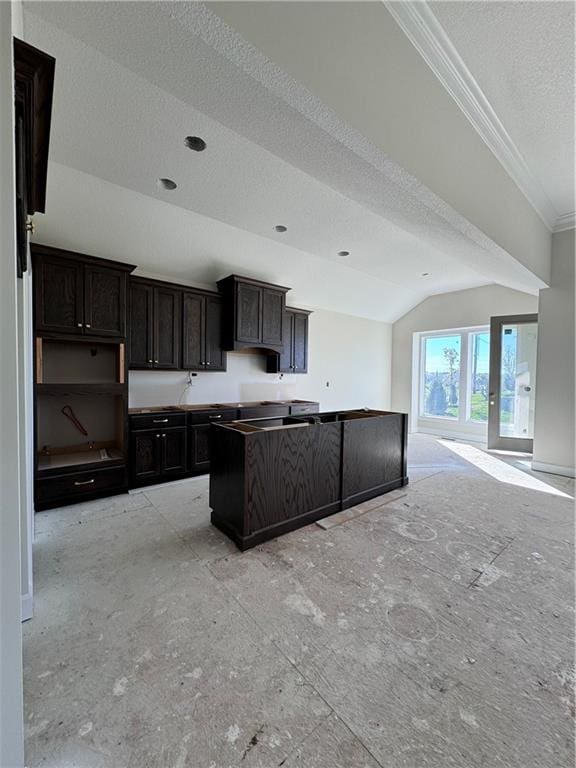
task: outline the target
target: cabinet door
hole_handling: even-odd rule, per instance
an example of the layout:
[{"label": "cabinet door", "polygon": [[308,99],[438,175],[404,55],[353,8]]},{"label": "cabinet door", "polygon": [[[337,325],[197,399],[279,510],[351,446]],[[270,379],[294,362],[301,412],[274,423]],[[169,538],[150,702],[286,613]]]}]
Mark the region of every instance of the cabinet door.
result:
[{"label": "cabinet door", "polygon": [[131,282],[129,289],[129,367],[134,369],[153,368],[153,293],[153,287],[149,285]]},{"label": "cabinet door", "polygon": [[181,302],[182,292],[175,289],[160,287],[154,287],[154,369],[178,369],[180,365],[181,310]]},{"label": "cabinet door", "polygon": [[278,368],[279,372],[290,373],[292,372],[293,358],[293,346],[294,324],[294,315],[290,312],[284,312],[284,341],[283,350],[279,355],[279,364]]},{"label": "cabinet door", "polygon": [[183,368],[189,370],[204,370],[206,358],[204,348],[205,329],[204,318],[205,298],[201,294],[189,293],[183,293],[183,300],[182,365]]},{"label": "cabinet door", "polygon": [[132,432],[130,438],[130,475],[132,483],[137,483],[147,481],[152,481],[160,477],[162,465],[161,444],[161,438],[160,433],[155,430],[147,430],[149,431]]},{"label": "cabinet door", "polygon": [[283,325],[285,305],[285,293],[265,288],[262,291],[262,343],[277,346],[281,346],[283,342]]},{"label": "cabinet door", "polygon": [[48,257],[37,260],[34,276],[35,284],[35,292],[36,330],[43,331],[66,332],[77,334],[83,334],[84,318],[84,287],[83,275],[84,265],[70,260]]},{"label": "cabinet door", "polygon": [[308,316],[300,313],[293,313],[293,372],[298,373],[307,373],[308,346]]},{"label": "cabinet door", "polygon": [[125,273],[105,267],[85,266],[84,296],[85,300],[84,325],[85,333],[97,335],[104,335],[124,337],[126,330],[126,277]]},{"label": "cabinet door", "polygon": [[259,343],[261,340],[261,311],[262,289],[258,287],[249,284],[239,283],[236,288],[237,292],[237,305],[236,340],[242,342],[254,342]]},{"label": "cabinet door", "polygon": [[187,465],[186,440],[186,428],[182,427],[163,430],[161,439],[162,443],[162,475],[172,475],[185,473]]},{"label": "cabinet door", "polygon": [[222,348],[222,326],[223,304],[222,300],[218,297],[207,296],[205,300],[205,358],[206,370],[217,371],[225,371],[227,360],[225,351]]},{"label": "cabinet door", "polygon": [[203,424],[188,427],[189,437],[189,469],[194,472],[199,471],[209,471],[210,464],[209,457],[209,439],[211,424]]}]

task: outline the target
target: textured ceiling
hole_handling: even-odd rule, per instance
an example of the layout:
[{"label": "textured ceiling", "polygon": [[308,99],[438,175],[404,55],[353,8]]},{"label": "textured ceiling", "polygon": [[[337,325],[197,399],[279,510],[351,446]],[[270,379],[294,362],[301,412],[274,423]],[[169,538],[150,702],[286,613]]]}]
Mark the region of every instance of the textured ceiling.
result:
[{"label": "textured ceiling", "polygon": [[[398,168],[370,163],[309,115],[322,109],[266,61],[243,49],[232,30],[197,3],[25,3],[26,39],[56,56],[57,70],[51,152],[52,160],[214,220],[253,233],[266,243],[269,274],[283,273],[290,286],[306,277],[307,264],[302,253],[323,264],[333,294],[318,291],[322,303],[306,297],[309,304],[391,322],[428,295],[496,281],[533,292],[539,284],[523,267]],[[214,278],[204,257],[210,245],[186,248],[188,272],[182,273],[182,254],[167,249],[158,256],[157,272],[209,284]],[[221,249],[220,263],[261,270],[246,251],[239,264],[229,226],[211,241]],[[298,108],[279,97],[247,71],[243,57],[278,79],[295,100],[304,99]],[[183,138],[190,133],[204,137],[209,147],[202,155],[184,149]],[[179,189],[169,194],[154,186],[160,176],[175,178]],[[354,294],[343,309],[340,298],[353,271]],[[282,237],[273,232],[275,223],[290,227]],[[350,250],[345,270],[336,252]]]},{"label": "textured ceiling", "polygon": [[530,168],[539,181],[559,216],[565,216],[575,211],[574,188],[574,4],[570,2],[488,2],[478,0],[463,2],[433,2],[431,8]]}]

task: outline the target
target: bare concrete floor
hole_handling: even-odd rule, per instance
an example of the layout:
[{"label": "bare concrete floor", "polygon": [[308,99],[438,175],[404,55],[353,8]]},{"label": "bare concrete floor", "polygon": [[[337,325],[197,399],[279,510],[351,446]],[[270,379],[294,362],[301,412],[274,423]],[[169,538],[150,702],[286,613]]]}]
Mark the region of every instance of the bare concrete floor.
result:
[{"label": "bare concrete floor", "polygon": [[490,457],[476,448],[417,435],[411,439],[410,485],[405,495],[325,531],[316,524],[242,554],[208,523],[207,478],[38,514],[35,553],[35,618],[24,626],[27,765],[66,768],[449,768],[557,768],[574,765],[573,732],[574,524],[573,481],[527,471],[517,460]]}]

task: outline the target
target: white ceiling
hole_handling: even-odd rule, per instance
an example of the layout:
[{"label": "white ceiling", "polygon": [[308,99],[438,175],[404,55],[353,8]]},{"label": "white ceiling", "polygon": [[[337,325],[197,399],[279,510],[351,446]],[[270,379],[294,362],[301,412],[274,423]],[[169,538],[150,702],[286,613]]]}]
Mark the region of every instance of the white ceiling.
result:
[{"label": "white ceiling", "polygon": [[[386,321],[395,320],[428,295],[495,282],[534,292],[541,283],[515,261],[391,162],[383,170],[354,152],[342,141],[247,74],[239,59],[246,53],[237,35],[202,5],[195,3],[25,2],[25,38],[57,57],[51,157],[55,162],[195,213],[195,222],[212,220],[200,247],[188,242],[185,253],[174,253],[172,241],[145,269],[184,281],[210,283],[224,275],[211,270],[205,253],[220,253],[211,263],[262,274],[261,252],[266,250],[269,275],[282,273],[285,284],[302,284],[309,272],[327,283],[315,301],[307,291],[307,304]],[[202,154],[184,148],[185,135],[202,135],[209,147]],[[157,177],[169,177],[178,181],[178,189],[170,193],[156,189]],[[248,243],[244,233],[252,233],[256,259],[245,246],[239,260],[237,243]],[[69,194],[65,201],[71,219],[76,215],[74,205],[87,205]],[[61,213],[64,205],[56,185],[50,198]],[[288,232],[280,236],[273,231],[274,224],[286,224]],[[137,251],[130,257],[123,243],[123,258],[140,263]],[[342,298],[353,274],[353,290],[342,305]],[[307,98],[286,78],[293,96]],[[342,249],[352,253],[345,261],[335,254]],[[322,106],[310,101],[307,106],[319,111]],[[59,234],[49,225],[53,243]],[[59,218],[59,227],[66,229],[66,219]],[[261,68],[271,65],[262,57]]]},{"label": "white ceiling", "polygon": [[429,6],[470,71],[547,196],[560,219],[568,218],[575,211],[574,168],[574,112],[575,10],[573,2],[548,2],[520,1],[488,2],[476,0],[464,2],[434,2]]}]

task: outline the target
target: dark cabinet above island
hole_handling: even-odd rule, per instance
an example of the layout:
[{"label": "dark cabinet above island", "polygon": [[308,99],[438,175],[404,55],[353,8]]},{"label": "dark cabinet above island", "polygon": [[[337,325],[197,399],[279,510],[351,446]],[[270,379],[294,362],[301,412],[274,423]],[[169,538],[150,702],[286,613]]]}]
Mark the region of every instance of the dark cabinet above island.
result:
[{"label": "dark cabinet above island", "polygon": [[295,308],[286,308],[284,315],[284,342],[282,352],[267,355],[266,368],[267,373],[296,373],[300,374],[307,373],[308,361],[308,325],[309,311]]},{"label": "dark cabinet above island", "polygon": [[248,348],[258,348],[282,353],[284,342],[284,327],[285,297],[289,288],[235,275],[231,275],[217,283],[224,302],[223,329],[223,347],[230,351]]}]

